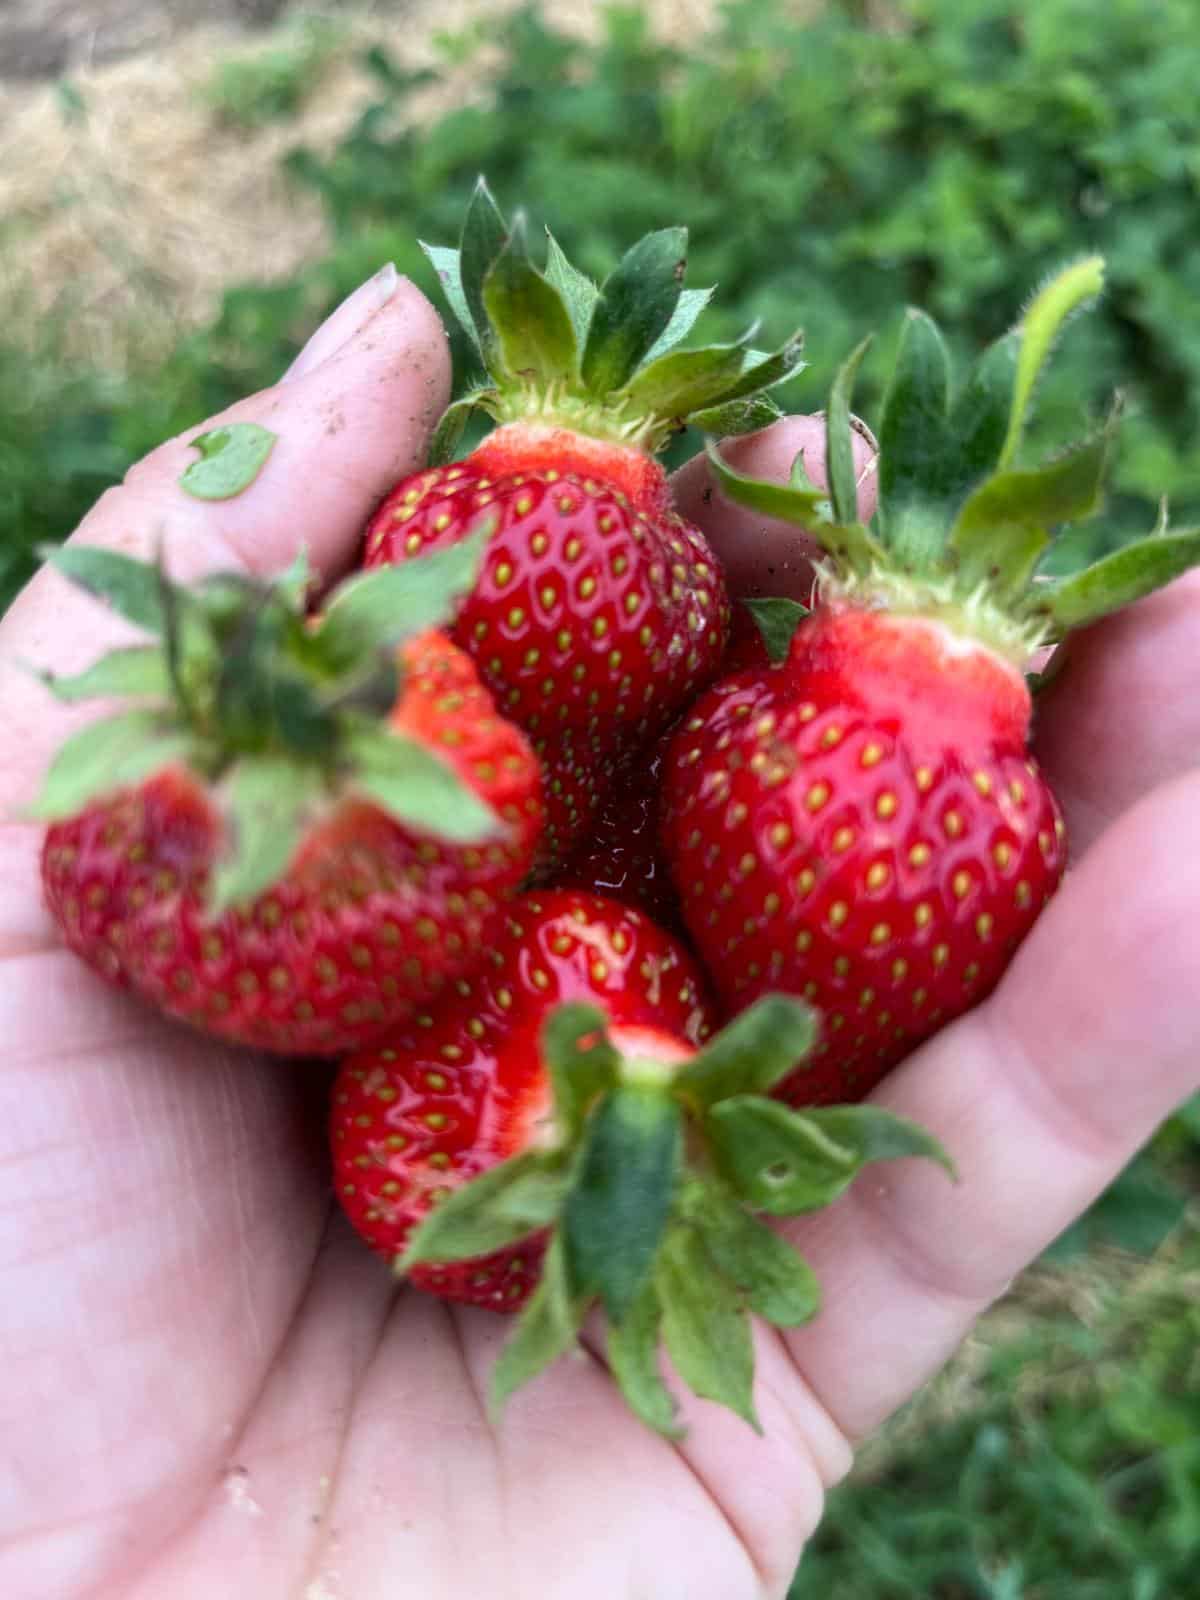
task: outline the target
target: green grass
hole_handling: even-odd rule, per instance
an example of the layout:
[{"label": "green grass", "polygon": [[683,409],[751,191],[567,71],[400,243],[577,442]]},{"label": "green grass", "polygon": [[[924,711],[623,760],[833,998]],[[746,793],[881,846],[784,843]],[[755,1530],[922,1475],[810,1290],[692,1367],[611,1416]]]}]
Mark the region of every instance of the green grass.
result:
[{"label": "green grass", "polygon": [[203,89],[203,99],[221,123],[250,130],[297,115],[330,64],[342,40],[344,31],[331,17],[299,17],[279,29],[266,47],[243,54],[234,54],[216,63]]},{"label": "green grass", "polygon": [[1197,1553],[1200,1549],[1200,1215],[1194,1210],[1151,1263],[1104,1253],[1074,1266],[1040,1271],[864,1455],[852,1478],[832,1494],[823,1526],[798,1572],[789,1600],[1178,1600],[1197,1593]]}]

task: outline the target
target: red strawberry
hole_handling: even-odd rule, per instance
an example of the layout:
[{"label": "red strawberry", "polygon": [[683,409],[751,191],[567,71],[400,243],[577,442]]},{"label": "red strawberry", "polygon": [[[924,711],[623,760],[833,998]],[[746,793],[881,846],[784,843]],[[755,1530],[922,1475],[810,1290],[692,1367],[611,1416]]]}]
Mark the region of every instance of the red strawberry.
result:
[{"label": "red strawberry", "polygon": [[1011,465],[1037,367],[1064,312],[1099,288],[1099,263],[1087,261],[1051,284],[1031,306],[1022,330],[988,351],[954,407],[948,402],[946,354],[932,322],[913,314],[907,324],[882,428],[880,519],[874,530],[855,522],[846,404],[857,353],[839,380],[829,422],[834,521],[813,522],[826,491],[754,484],[715,462],[727,494],[814,528],[827,551],[816,610],[796,631],[785,666],[735,675],[697,702],[672,746],[664,779],[664,843],[690,932],[726,1005],[736,1010],[771,989],[804,995],[824,1012],[823,1036],[812,1064],[780,1090],[796,1103],[857,1099],[922,1039],[989,992],[1060,879],[1065,857],[1063,827],[1054,799],[1028,749],[1031,701],[1022,670],[1039,646],[1167,581],[1200,556],[1196,536],[1156,534],[1072,578],[1031,583],[1053,524],[1090,511],[1098,500],[1111,429],[1040,469],[1017,471]]},{"label": "red strawberry", "polygon": [[682,947],[637,912],[609,899],[553,890],[516,901],[490,967],[431,1012],[345,1064],[335,1085],[332,1130],[337,1192],[356,1227],[393,1266],[436,1295],[508,1312],[525,1307],[492,1379],[498,1400],[568,1348],[597,1300],[608,1314],[608,1364],[635,1411],[655,1427],[673,1432],[673,1406],[657,1370],[659,1331],[683,1380],[752,1421],[753,1354],[746,1307],[783,1326],[805,1321],[817,1307],[813,1274],[786,1243],[753,1217],[753,1210],[786,1215],[823,1205],[843,1190],[866,1161],[904,1153],[945,1157],[929,1135],[872,1107],[802,1115],[762,1096],[803,1057],[815,1030],[806,1006],[778,997],[765,1001],[707,1044],[710,1014],[700,995],[698,973]]},{"label": "red strawberry", "polygon": [[756,396],[797,369],[798,340],[769,357],[739,346],[680,352],[672,348],[688,333],[708,293],[681,290],[687,234],[680,228],[653,233],[632,248],[599,290],[574,270],[552,240],[544,276],[529,262],[523,218],[509,228],[482,184],[466,216],[461,252],[431,250],[452,306],[478,349],[493,383],[451,406],[435,443],[435,457],[445,459],[472,408],[480,407],[501,424],[466,460],[420,472],[394,486],[366,530],[365,564],[392,563],[454,543],[485,508],[499,520],[478,585],[460,612],[455,636],[476,660],[501,709],[529,734],[553,781],[544,860],[558,859],[583,832],[617,761],[658,731],[716,670],[727,640],[728,607],[723,576],[702,534],[673,510],[667,478],[652,456],[688,417],[728,432],[760,425],[778,412]]},{"label": "red strawberry", "polygon": [[923,1038],[989,991],[1057,883],[1063,868],[1062,825],[1052,796],[1025,748],[1030,701],[1020,674],[983,649],[967,660],[941,625],[831,604],[799,628],[787,666],[735,676],[702,696],[673,745],[665,783],[666,849],[675,880],[686,887],[684,918],[726,1005],[735,1010],[763,993],[781,989],[802,995],[822,1010],[824,1035],[811,1063],[783,1088],[796,1103],[816,1104],[858,1099]]},{"label": "red strawberry", "polygon": [[[640,914],[616,902],[573,891],[543,891],[513,902],[493,962],[474,978],[457,981],[453,999],[388,1036],[385,1044],[346,1061],[335,1086],[332,1126],[338,1196],[356,1228],[376,1250],[394,1262],[435,1200],[507,1158],[544,1146],[552,1121],[552,1095],[539,1044],[546,1015],[560,1002],[590,1000],[605,1007],[618,1045],[670,1059],[689,1054],[710,1030],[711,1016],[695,966],[681,947]],[[545,1240],[535,1237],[491,1255],[445,1267],[414,1267],[413,1283],[439,1296],[502,1311],[518,1310],[537,1280]]]},{"label": "red strawberry", "polygon": [[[177,656],[153,646],[113,654],[80,678],[53,685],[65,699],[120,689],[158,698],[161,704],[88,727],[63,749],[47,780],[42,812],[55,818],[43,847],[43,873],[48,902],[69,946],[110,980],[132,988],[166,1012],[231,1041],[291,1054],[342,1054],[406,1017],[479,960],[506,899],[529,869],[541,819],[538,765],[522,735],[497,715],[468,658],[437,632],[421,632],[394,651],[380,641],[429,620],[431,593],[405,597],[390,578],[359,580],[333,595],[322,624],[306,622],[293,586],[261,591],[239,579],[216,579],[194,593],[173,589],[151,569],[104,552],[67,547],[56,564],[148,624],[162,581],[174,612],[161,618]],[[473,546],[463,546],[459,575],[441,574],[442,604],[469,579]],[[368,615],[373,605],[389,617],[380,634]],[[391,701],[391,716],[381,722],[367,708]]]},{"label": "red strawberry", "polygon": [[[662,926],[677,934],[684,931],[678,895],[663,854],[659,828],[660,794],[665,761],[677,724],[619,769],[585,839],[554,877],[554,883],[612,895],[647,912]],[[732,608],[732,637],[721,667],[726,674],[755,667],[769,668],[783,654],[804,608],[787,598],[738,601]],[[555,804],[548,798],[548,810]]]},{"label": "red strawberry", "polygon": [[682,932],[678,898],[664,861],[659,840],[659,796],[662,770],[669,742],[669,734],[662,737],[618,772],[611,790],[600,807],[587,838],[570,857],[554,880],[557,886],[567,885],[615,898],[641,909],[670,932]]}]

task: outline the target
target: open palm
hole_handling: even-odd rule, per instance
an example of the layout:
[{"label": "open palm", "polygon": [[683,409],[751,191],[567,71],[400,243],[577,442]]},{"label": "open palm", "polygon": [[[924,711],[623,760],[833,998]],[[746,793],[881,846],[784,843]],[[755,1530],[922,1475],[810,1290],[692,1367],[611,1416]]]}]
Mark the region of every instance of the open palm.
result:
[{"label": "open palm", "polygon": [[[239,1055],[166,1023],[102,984],[61,948],[39,902],[36,831],[14,822],[0,833],[0,1587],[7,1600],[400,1600],[528,1600],[778,1600],[850,1450],[945,1359],[986,1304],[1101,1189],[1170,1108],[1200,1083],[1200,772],[1200,695],[1186,692],[1186,672],[1200,654],[1200,583],[1189,579],[1080,642],[1041,714],[1040,749],[1073,826],[1076,866],[993,999],[917,1053],[878,1097],[940,1133],[964,1174],[958,1188],[917,1162],[877,1168],[830,1211],[792,1229],[825,1283],[827,1308],[806,1330],[760,1334],[757,1401],[764,1437],[717,1408],[685,1398],[686,1442],[670,1445],[630,1419],[594,1357],[563,1362],[513,1401],[501,1428],[490,1427],[480,1395],[506,1329],[500,1318],[447,1307],[401,1288],[350,1233],[332,1206],[322,1132],[327,1072]],[[176,576],[232,564],[277,571],[302,543],[327,576],[348,563],[367,512],[392,479],[415,465],[447,391],[445,343],[430,307],[404,283],[366,286],[320,333],[288,380],[225,415],[267,424],[280,440],[260,480],[229,503],[190,501],[176,481],[192,452],[179,440],[163,447],[98,504],[77,537],[143,553],[162,536]],[[0,806],[8,817],[26,800],[70,721],[17,662],[67,669],[87,663],[118,633],[43,571],[13,607],[0,630]],[[720,545],[757,538],[762,531],[710,494],[699,463],[680,475],[680,497]],[[793,420],[730,449],[748,469],[783,470],[808,424]]]}]

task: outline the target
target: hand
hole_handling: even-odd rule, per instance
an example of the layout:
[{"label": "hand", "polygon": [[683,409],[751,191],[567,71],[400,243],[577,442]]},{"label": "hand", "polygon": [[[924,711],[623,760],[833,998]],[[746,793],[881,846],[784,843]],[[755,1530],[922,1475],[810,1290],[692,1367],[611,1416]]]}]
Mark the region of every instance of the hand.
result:
[{"label": "hand", "polygon": [[[781,1600],[828,1487],[849,1468],[851,1449],[941,1364],[989,1301],[1110,1180],[1163,1116],[1198,1084],[1196,973],[1200,952],[1200,709],[1175,687],[1200,646],[1200,580],[1187,580],[1082,641],[1042,713],[1041,749],[1076,832],[1077,865],[993,999],[923,1048],[881,1091],[880,1099],[935,1129],[960,1163],[960,1186],[916,1162],[880,1168],[829,1212],[793,1230],[825,1283],[827,1307],[807,1330],[759,1337],[759,1439],[729,1413],[685,1397],[686,1443],[672,1447],[631,1420],[595,1358],[564,1362],[516,1397],[494,1433],[480,1398],[507,1326],[493,1315],[455,1310],[400,1288],[343,1224],[331,1200],[322,1134],[326,1072],[240,1056],[175,1027],[102,984],[61,948],[39,902],[36,830],[11,822],[0,833],[0,1480],[0,1591],[10,1600],[400,1600],[526,1600]],[[264,422],[280,436],[267,470],[236,500],[199,503],[179,490],[187,439],[165,444],[99,503],[75,537],[146,554],[161,536],[175,576],[232,564],[273,573],[303,544],[327,577],[350,563],[367,512],[390,481],[418,463],[449,382],[444,342],[433,312],[408,283],[368,285],[324,327],[286,380],[221,418]],[[118,636],[54,574],[38,574],[0,628],[0,808],[7,817],[26,800],[72,720],[15,662],[78,669]],[[680,474],[680,498],[726,550],[764,537],[761,526],[709,494],[702,461]],[[796,418],[729,448],[743,468],[783,472],[815,425]]]}]

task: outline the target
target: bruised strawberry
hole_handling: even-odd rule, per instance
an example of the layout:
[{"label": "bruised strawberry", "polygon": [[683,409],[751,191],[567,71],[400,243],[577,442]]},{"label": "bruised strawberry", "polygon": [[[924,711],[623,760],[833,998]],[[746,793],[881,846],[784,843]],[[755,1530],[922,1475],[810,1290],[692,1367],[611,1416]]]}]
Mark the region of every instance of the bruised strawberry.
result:
[{"label": "bruised strawberry", "polygon": [[115,652],[78,678],[51,683],[65,700],[120,690],[148,698],[141,708],[84,729],[63,748],[47,779],[40,810],[52,818],[42,857],[47,901],[68,945],[106,978],[134,990],[166,1012],[231,1042],[299,1055],[343,1053],[406,1017],[479,960],[506,900],[529,870],[541,821],[540,772],[524,737],[497,714],[469,659],[437,631],[418,631],[469,581],[478,541],[427,570],[410,569],[420,593],[398,574],[354,582],[333,595],[320,624],[303,616],[301,582],[265,587],[222,576],[191,592],[175,588],[156,570],[106,552],[67,547],[55,563],[144,626],[159,623],[170,642]]},{"label": "bruised strawberry", "polygon": [[1053,580],[1036,575],[1054,528],[1098,505],[1113,426],[1038,469],[1012,465],[1038,369],[1064,316],[1101,286],[1099,261],[1070,268],[1035,299],[1022,326],[987,352],[952,404],[946,352],[933,322],[913,313],[906,326],[881,428],[880,508],[873,528],[856,521],[847,406],[861,346],[839,376],[828,416],[831,490],[757,483],[732,472],[712,451],[715,472],[731,498],[809,528],[824,546],[815,611],[796,630],[783,665],[734,675],[696,703],[672,746],[664,778],[662,837],[689,931],[726,1005],[735,1011],[772,989],[804,996],[823,1012],[822,1038],[809,1064],[777,1091],[798,1104],[858,1099],[919,1042],[989,993],[1060,880],[1067,851],[1059,809],[1029,750],[1032,702],[1023,671],[1042,646],[1148,592],[1200,559],[1200,537],[1160,529],[1079,573]]},{"label": "bruised strawberry", "polygon": [[[528,733],[547,768],[551,798],[543,862],[559,860],[584,833],[619,762],[661,729],[717,670],[727,639],[728,606],[723,575],[703,535],[674,510],[667,477],[653,455],[687,419],[718,432],[744,431],[779,415],[762,394],[799,366],[798,337],[771,356],[738,345],[678,351],[709,295],[682,289],[687,233],[677,227],[650,234],[630,250],[599,289],[575,270],[552,240],[544,273],[530,262],[523,217],[508,227],[482,183],[466,216],[461,251],[431,250],[453,309],[478,350],[492,383],[450,406],[434,444],[435,465],[396,484],[367,528],[365,564],[392,564],[454,543],[484,510],[499,519],[479,580],[460,612],[454,637],[473,655],[500,708]],[[445,464],[472,409],[484,409],[500,426],[463,461]]]}]

